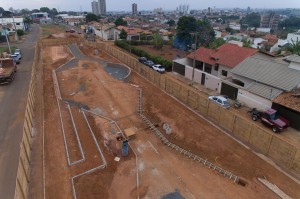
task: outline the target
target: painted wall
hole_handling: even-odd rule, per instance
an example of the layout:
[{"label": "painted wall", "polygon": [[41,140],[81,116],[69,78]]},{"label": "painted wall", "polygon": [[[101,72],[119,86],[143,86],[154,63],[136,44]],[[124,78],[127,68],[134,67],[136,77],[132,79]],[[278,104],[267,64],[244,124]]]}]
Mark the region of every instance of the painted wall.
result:
[{"label": "painted wall", "polygon": [[260,110],[265,110],[272,107],[272,103],[271,101],[264,98],[251,93],[245,90],[241,89],[240,88],[238,92],[238,96],[237,98],[241,103],[245,104],[249,107],[252,108],[256,108]]}]

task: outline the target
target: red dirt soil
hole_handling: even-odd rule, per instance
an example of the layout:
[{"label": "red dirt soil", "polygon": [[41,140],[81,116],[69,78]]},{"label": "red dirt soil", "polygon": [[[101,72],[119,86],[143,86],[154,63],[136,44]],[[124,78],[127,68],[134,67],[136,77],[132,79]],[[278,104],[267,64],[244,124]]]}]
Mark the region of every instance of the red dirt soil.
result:
[{"label": "red dirt soil", "polygon": [[[55,94],[52,80],[51,71],[69,60],[72,56],[66,48],[62,46],[43,47],[43,57],[44,69],[44,119],[45,147],[45,185],[46,198],[72,198],[71,177],[81,173],[101,164],[101,159],[92,138],[87,125],[78,109],[78,104],[83,104],[89,106],[90,110],[116,121],[122,130],[132,127],[137,127],[136,138],[129,142],[133,150],[129,150],[129,157],[120,157],[120,143],[112,139],[113,131],[109,128],[108,121],[91,114],[87,114],[89,122],[107,162],[107,167],[82,176],[75,180],[77,198],[136,198],[138,193],[141,198],[160,198],[176,190],[185,198],[279,198],[274,193],[258,182],[257,177],[264,177],[275,184],[292,198],[300,198],[299,185],[272,166],[192,112],[145,79],[133,72],[130,83],[137,85],[143,89],[143,112],[153,123],[158,125],[160,131],[164,132],[162,125],[165,121],[172,127],[173,133],[166,138],[184,148],[243,178],[247,183],[245,187],[236,184],[214,171],[171,150],[162,143],[142,121],[136,113],[138,105],[138,92],[136,88],[126,83],[116,80],[104,71],[103,67],[96,62],[88,60],[81,60],[74,68],[66,70],[57,74],[63,100],[64,98],[78,103],[71,105],[72,111],[86,157],[86,162],[73,166],[68,166]],[[84,48],[80,49],[87,55],[111,62],[119,62],[102,51],[99,56],[93,55],[94,49]],[[136,188],[136,169],[138,169],[139,181],[139,189]],[[119,162],[113,160],[116,155],[121,158]],[[71,150],[78,150],[78,147],[70,145]],[[136,165],[136,158],[133,152],[137,154],[137,168]]]}]

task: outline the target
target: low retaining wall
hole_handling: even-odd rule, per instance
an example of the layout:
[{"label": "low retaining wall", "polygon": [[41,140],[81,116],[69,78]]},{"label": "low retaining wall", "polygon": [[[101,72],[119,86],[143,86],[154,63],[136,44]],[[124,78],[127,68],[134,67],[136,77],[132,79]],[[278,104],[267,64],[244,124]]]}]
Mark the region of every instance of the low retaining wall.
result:
[{"label": "low retaining wall", "polygon": [[161,89],[174,96],[191,108],[199,112],[204,116],[208,118],[215,123],[218,124],[232,135],[253,148],[257,151],[272,158],[277,164],[284,168],[288,169],[293,173],[300,177],[300,149],[284,140],[280,138],[281,136],[270,131],[270,130],[262,128],[254,122],[235,114],[229,110],[224,109],[209,101],[206,96],[194,90],[194,88],[178,83],[178,81],[166,75],[162,75],[156,72],[144,65],[138,62],[136,58],[122,51],[116,47],[105,43],[96,43],[84,41],[84,45],[103,50],[110,54],[121,61],[153,83],[161,88]]}]

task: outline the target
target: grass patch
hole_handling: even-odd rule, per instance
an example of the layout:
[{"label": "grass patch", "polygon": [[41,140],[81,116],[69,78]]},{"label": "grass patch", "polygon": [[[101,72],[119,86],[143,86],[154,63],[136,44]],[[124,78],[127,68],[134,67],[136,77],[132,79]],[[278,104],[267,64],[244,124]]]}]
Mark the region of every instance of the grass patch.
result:
[{"label": "grass patch", "polygon": [[48,24],[43,24],[42,26],[41,24],[42,32],[42,38],[45,37],[47,37],[52,34],[57,34],[59,33],[66,32],[64,31],[68,28],[67,27],[62,25]]},{"label": "grass patch", "polygon": [[[9,49],[8,46],[1,46],[0,49],[0,53],[7,52],[5,53],[9,53]],[[18,48],[15,46],[11,46],[11,52],[13,53],[15,50],[16,49]]]}]

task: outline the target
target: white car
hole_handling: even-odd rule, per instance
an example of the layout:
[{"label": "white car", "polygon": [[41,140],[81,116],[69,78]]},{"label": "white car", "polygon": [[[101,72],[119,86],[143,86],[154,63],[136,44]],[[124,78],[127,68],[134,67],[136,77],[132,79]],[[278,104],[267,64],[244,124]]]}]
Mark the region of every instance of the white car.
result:
[{"label": "white car", "polygon": [[16,55],[19,60],[22,58],[21,52],[17,52],[15,51],[14,55]]},{"label": "white car", "polygon": [[161,65],[160,64],[156,64],[151,67],[156,71],[160,73],[164,73],[165,72],[165,68]]},{"label": "white car", "polygon": [[223,107],[228,109],[230,106],[229,99],[228,101],[227,97],[223,96],[209,96],[208,99],[222,106]]}]

